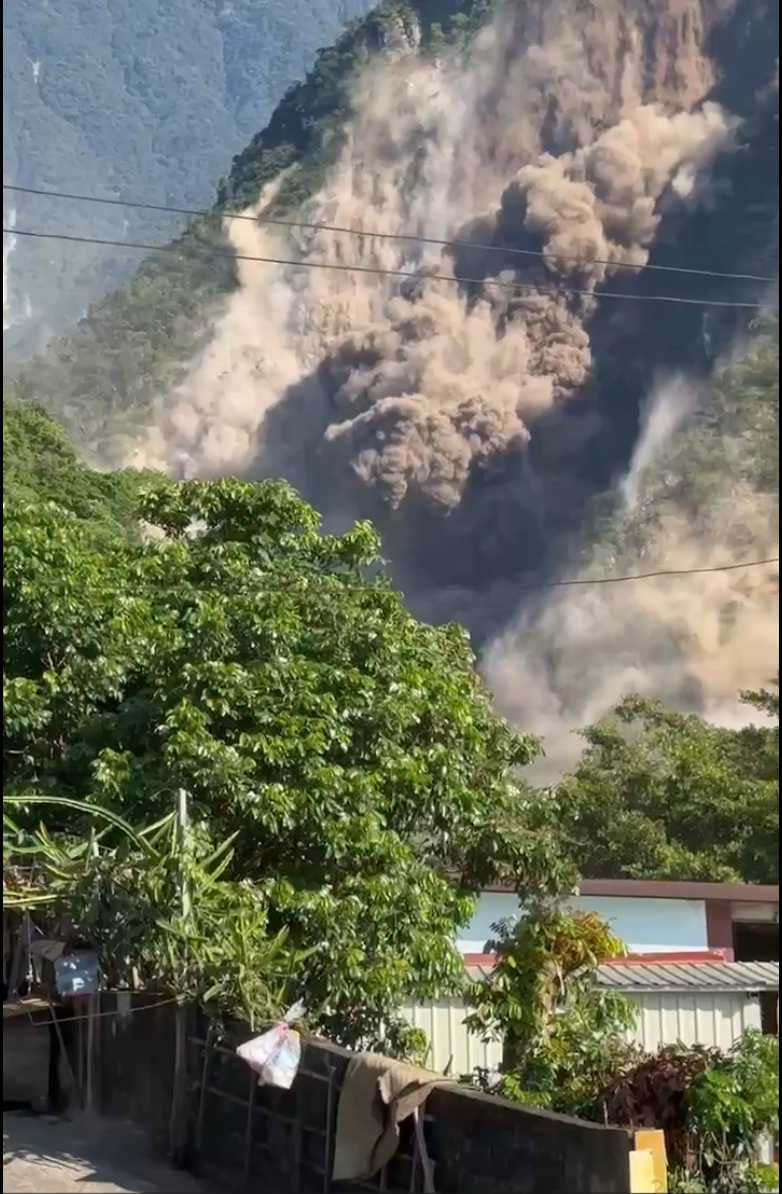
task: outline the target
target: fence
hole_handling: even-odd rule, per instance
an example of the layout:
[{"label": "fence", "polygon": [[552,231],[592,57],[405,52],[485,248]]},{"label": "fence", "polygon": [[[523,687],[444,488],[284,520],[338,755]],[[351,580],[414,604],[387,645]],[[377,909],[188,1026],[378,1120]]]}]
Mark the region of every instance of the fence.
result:
[{"label": "fence", "polygon": [[[187,1032],[187,1164],[215,1184],[267,1194],[326,1194],[330,1191],[366,1189],[408,1194],[423,1187],[412,1123],[403,1124],[399,1150],[392,1163],[370,1183],[334,1186],[330,1179],[339,1095],[351,1053],[322,1041],[306,1043],[300,1071],[290,1092],[258,1086],[234,1048],[251,1035],[245,1025],[228,1024],[220,1037],[204,1018],[191,1012]],[[627,1194],[630,1139],[627,1132],[532,1110],[464,1088],[443,1086],[430,1093],[424,1112],[424,1132],[439,1194],[551,1194],[572,1189],[587,1194]],[[107,1116],[129,1119],[145,1128],[159,1148],[168,1147],[170,1110],[173,1100],[176,1008],[156,1003],[155,996],[103,993],[93,1031],[82,1036],[92,1042],[88,1067],[96,1110]]]}]

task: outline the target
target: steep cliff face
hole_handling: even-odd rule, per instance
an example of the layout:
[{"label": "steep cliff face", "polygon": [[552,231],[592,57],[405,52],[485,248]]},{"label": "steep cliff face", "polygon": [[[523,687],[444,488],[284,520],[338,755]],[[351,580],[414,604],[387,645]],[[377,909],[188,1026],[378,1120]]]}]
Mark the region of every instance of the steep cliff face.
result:
[{"label": "steep cliff face", "polygon": [[[727,706],[773,645],[774,578],[726,584],[688,581],[674,604],[660,591],[622,587],[614,605],[595,600],[570,607],[530,594],[527,587],[581,565],[615,572],[707,564],[770,552],[777,522],[774,489],[749,471],[739,495],[729,480],[685,513],[676,492],[665,492],[666,515],[638,537],[584,534],[585,515],[596,496],[609,493],[614,531],[643,503],[649,460],[660,461],[683,426],[699,439],[715,362],[745,330],[750,310],[718,304],[762,302],[776,268],[774,7],[740,0],[557,0],[489,4],[412,0],[387,4],[327,53],[237,160],[220,198],[249,219],[201,222],[166,263],[151,267],[58,351],[21,379],[21,391],[48,393],[70,417],[96,427],[93,443],[105,458],[161,467],[177,475],[284,474],[302,488],[334,526],[367,514],[380,524],[396,576],[420,613],[466,619],[481,646],[488,677],[504,706],[528,726],[560,734],[631,685],[697,705]],[[170,337],[155,325],[113,344],[111,335],[151,310],[163,308]],[[742,499],[741,534],[705,514],[734,497]],[[719,644],[723,667],[703,668],[704,640]],[[207,269],[204,249],[214,244],[237,255]],[[748,436],[739,418],[723,433],[741,445]],[[615,682],[596,683],[602,665],[615,671]],[[732,281],[697,270],[754,275]],[[305,221],[296,228],[268,222],[270,218]],[[722,628],[697,637],[696,622]],[[269,267],[254,256],[291,262]]]}]

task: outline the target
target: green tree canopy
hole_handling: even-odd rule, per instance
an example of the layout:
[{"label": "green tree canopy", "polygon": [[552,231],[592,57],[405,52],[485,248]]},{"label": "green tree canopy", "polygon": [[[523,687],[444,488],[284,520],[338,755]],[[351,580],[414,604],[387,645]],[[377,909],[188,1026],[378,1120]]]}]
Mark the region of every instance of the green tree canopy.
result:
[{"label": "green tree canopy", "polygon": [[115,810],[136,825],[170,812],[176,787],[189,790],[194,821],[219,841],[235,834],[229,879],[253,883],[267,902],[269,933],[286,928],[292,949],[309,952],[303,984],[310,1007],[322,1010],[321,1023],[347,1040],[371,1034],[408,993],[426,994],[461,980],[461,964],[453,945],[456,928],[470,916],[472,892],[501,874],[523,891],[557,891],[568,876],[544,829],[529,829],[509,773],[535,755],[537,743],[515,733],[494,713],[474,669],[466,634],[457,627],[434,628],[415,621],[381,574],[376,533],[365,523],[336,538],[320,533],[318,515],[283,482],[160,484],[142,500],[148,532],[139,543],[118,536],[97,543],[90,525],[51,504],[14,497],[5,509],[5,789],[82,798]]},{"label": "green tree canopy", "polygon": [[130,470],[112,473],[101,473],[85,467],[79,460],[66,432],[40,408],[32,403],[3,402],[3,486],[5,500],[13,503],[51,501],[91,526],[93,533],[99,538],[134,533],[139,490],[153,475]]},{"label": "green tree canopy", "polygon": [[778,882],[778,687],[744,695],[743,699],[764,714],[764,722],[737,730],[711,724],[697,716],[677,713],[652,700],[628,696],[611,715],[583,732],[588,745],[575,771],[561,782],[558,801],[563,830],[585,877],[619,877],[760,882]]},{"label": "green tree canopy", "polygon": [[492,972],[469,985],[468,997],[473,1008],[467,1022],[485,1040],[500,1040],[503,1045],[502,1073],[493,1090],[527,1105],[540,1106],[564,1113],[593,1115],[600,1090],[633,1058],[635,1051],[626,1038],[638,1011],[625,997],[599,990],[595,976],[600,962],[624,954],[624,946],[595,913],[569,912],[555,902],[537,901],[516,923],[505,921],[492,927],[497,937],[491,944],[498,957]]}]

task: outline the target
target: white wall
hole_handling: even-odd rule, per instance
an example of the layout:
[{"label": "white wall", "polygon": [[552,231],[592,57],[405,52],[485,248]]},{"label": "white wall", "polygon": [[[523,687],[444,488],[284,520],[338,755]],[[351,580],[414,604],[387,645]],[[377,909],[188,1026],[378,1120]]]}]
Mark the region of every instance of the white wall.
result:
[{"label": "white wall", "polygon": [[662,1045],[676,1044],[680,1041],[686,1045],[698,1044],[727,1050],[746,1028],[761,1029],[760,999],[738,992],[649,993],[627,995],[640,1008],[636,1027],[627,1035],[646,1051],[653,1053]]},{"label": "white wall", "polygon": [[571,901],[572,906],[582,911],[592,911],[601,916],[632,953],[647,953],[683,950],[692,951],[708,951],[705,900],[690,900],[593,896],[579,898]]},{"label": "white wall", "polygon": [[[626,1034],[646,1052],[653,1053],[662,1045],[697,1044],[727,1050],[747,1027],[761,1029],[760,1001],[741,992],[654,993],[627,996],[640,1008],[636,1026]],[[440,1000],[406,1004],[399,1012],[412,1026],[422,1029],[429,1039],[430,1051],[425,1063],[426,1067],[454,1078],[473,1072],[477,1066],[497,1073],[502,1060],[502,1048],[499,1042],[483,1043],[467,1031],[463,1021],[467,1011],[461,1000]]]},{"label": "white wall", "polygon": [[[645,953],[679,951],[708,951],[705,902],[701,900],[691,900],[592,896],[573,899],[570,905],[578,910],[597,912],[632,953]],[[475,915],[456,941],[462,953],[482,953],[491,933],[491,923],[514,916],[518,910],[518,901],[512,893],[484,892],[479,898]]]},{"label": "white wall", "polygon": [[478,1037],[468,1032],[463,1022],[468,1010],[463,1001],[458,999],[447,999],[436,1001],[424,1001],[407,1004],[400,1009],[400,1014],[411,1025],[424,1031],[429,1041],[430,1050],[425,1063],[426,1067],[454,1078],[471,1073],[478,1067],[494,1072],[498,1071],[502,1058],[502,1046],[500,1042],[483,1043]]},{"label": "white wall", "polygon": [[485,945],[492,935],[490,926],[499,921],[512,917],[517,914],[519,905],[517,897],[512,893],[483,892],[478,898],[474,916],[470,924],[463,929],[457,939],[457,945],[461,952],[479,954],[484,952]]}]

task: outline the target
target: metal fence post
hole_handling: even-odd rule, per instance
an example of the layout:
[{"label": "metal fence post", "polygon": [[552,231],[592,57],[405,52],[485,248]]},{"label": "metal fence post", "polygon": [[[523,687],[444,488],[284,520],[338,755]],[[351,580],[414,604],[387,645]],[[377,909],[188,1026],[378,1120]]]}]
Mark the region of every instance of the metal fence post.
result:
[{"label": "metal fence post", "polygon": [[[174,1068],[170,1128],[170,1147],[172,1162],[182,1168],[186,1162],[188,1127],[187,1033],[188,1007],[178,1002],[176,1006],[175,1020]],[[187,842],[188,818],[188,796],[184,788],[177,791],[177,830],[181,864],[181,906],[183,918],[187,921],[191,912],[191,904],[189,886],[184,867],[184,852]]]}]

